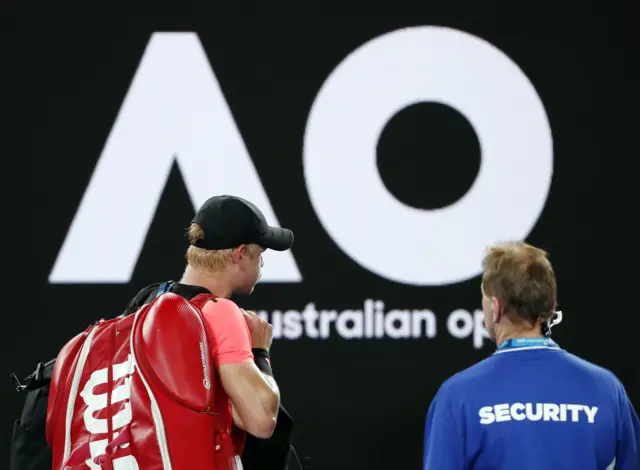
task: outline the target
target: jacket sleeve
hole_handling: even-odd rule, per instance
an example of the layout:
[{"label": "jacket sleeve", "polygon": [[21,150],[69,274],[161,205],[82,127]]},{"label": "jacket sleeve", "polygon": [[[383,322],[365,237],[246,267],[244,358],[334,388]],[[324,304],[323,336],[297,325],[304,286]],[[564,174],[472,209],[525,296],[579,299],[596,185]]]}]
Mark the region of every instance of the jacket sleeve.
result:
[{"label": "jacket sleeve", "polygon": [[626,470],[636,470],[640,468],[640,422],[638,416],[621,383],[618,383],[619,411],[620,409],[618,443],[615,464],[615,469]]},{"label": "jacket sleeve", "polygon": [[445,469],[450,470],[462,470],[466,468],[464,457],[464,445],[461,418],[454,408],[451,393],[443,384],[430,405],[427,416],[424,440],[423,465],[423,470]]}]

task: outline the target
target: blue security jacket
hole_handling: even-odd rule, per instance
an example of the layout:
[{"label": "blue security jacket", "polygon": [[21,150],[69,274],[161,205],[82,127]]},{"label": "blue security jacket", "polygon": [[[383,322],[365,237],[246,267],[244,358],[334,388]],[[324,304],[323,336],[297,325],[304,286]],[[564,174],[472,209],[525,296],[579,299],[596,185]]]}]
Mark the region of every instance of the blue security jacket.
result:
[{"label": "blue security jacket", "polygon": [[501,350],[479,363],[453,376],[441,386],[429,409],[426,425],[423,470],[545,470],[640,470],[640,422],[621,383],[611,372],[572,355],[553,344],[549,346],[517,347]]}]

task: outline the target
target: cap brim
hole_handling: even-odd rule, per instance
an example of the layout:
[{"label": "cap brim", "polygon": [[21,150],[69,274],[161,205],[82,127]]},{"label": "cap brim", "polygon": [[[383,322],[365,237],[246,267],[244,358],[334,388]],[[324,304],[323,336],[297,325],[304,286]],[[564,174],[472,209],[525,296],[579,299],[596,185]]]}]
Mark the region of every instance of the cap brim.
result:
[{"label": "cap brim", "polygon": [[260,238],[260,245],[268,249],[271,249],[277,251],[285,251],[291,248],[293,244],[294,238],[293,232],[291,230],[283,228],[270,226],[268,230]]}]

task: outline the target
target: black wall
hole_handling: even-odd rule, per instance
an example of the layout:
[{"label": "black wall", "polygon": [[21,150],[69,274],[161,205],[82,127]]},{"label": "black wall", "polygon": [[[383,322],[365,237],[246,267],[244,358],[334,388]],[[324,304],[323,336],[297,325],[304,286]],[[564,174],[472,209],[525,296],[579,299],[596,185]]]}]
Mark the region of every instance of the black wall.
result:
[{"label": "black wall", "polygon": [[[147,283],[181,277],[186,244],[184,234],[197,204],[210,195],[223,191],[268,200],[278,223],[295,230],[294,260],[269,254],[264,276],[288,281],[260,283],[251,297],[236,299],[242,306],[270,313],[278,336],[271,352],[284,403],[298,423],[297,448],[321,469],[406,469],[420,467],[425,412],[441,381],[493,352],[474,313],[480,306],[479,265],[483,240],[520,237],[550,252],[559,283],[559,299],[566,321],[553,332],[560,345],[616,372],[635,403],[640,404],[640,380],[629,355],[637,350],[606,290],[611,250],[603,248],[613,236],[605,218],[610,215],[607,185],[623,173],[612,161],[618,149],[613,134],[633,112],[612,94],[624,84],[626,43],[618,43],[622,17],[584,4],[565,16],[551,1],[518,10],[460,0],[453,2],[394,2],[386,6],[360,2],[335,6],[333,15],[311,4],[275,11],[268,5],[231,12],[210,1],[196,7],[133,7],[69,16],[24,11],[14,20],[13,53],[16,90],[8,97],[17,108],[8,137],[22,137],[7,157],[30,166],[6,183],[12,194],[6,205],[20,211],[7,228],[17,238],[6,256],[20,255],[25,277],[13,281],[20,302],[5,317],[2,373],[27,374],[38,361],[54,357],[65,341],[98,318],[118,315],[136,291]],[[111,136],[113,163],[96,167],[152,33],[195,32],[201,42],[260,180],[239,174],[243,150],[219,130],[230,122],[220,109],[206,110],[215,93],[199,98],[198,86],[214,82],[175,70],[197,42],[192,36],[174,63],[140,86],[140,111]],[[355,333],[345,314],[338,330],[329,319],[325,337],[299,314],[311,303],[325,320],[363,307],[367,299],[384,302],[383,311],[409,321],[408,335],[391,326],[380,336]],[[363,77],[332,97],[315,99],[329,76],[354,50],[390,32],[401,43],[409,26],[420,36],[431,26],[448,28],[428,44],[409,40],[409,47],[393,49],[392,39],[371,50],[372,57],[352,57],[348,64]],[[378,123],[378,140],[350,138],[351,133],[366,132],[380,101],[415,87],[427,95],[438,89],[456,90],[458,100],[478,103],[482,124],[474,123],[443,96],[402,105]],[[78,239],[68,240],[68,263],[50,283],[50,276],[90,180],[101,171],[106,183],[80,213],[88,221]],[[428,225],[422,218],[455,203],[459,208],[481,182],[488,197],[444,235],[439,232],[448,214]],[[0,459],[7,460],[11,425],[22,403],[7,379],[1,387]],[[473,321],[466,332],[447,325],[453,311]],[[158,55],[169,58],[177,36],[163,35]],[[335,131],[312,138],[308,119],[314,109],[314,125]],[[148,172],[136,177],[136,161],[156,162]],[[368,196],[373,188],[386,188],[387,200]],[[15,201],[26,186],[31,189],[24,205]],[[491,165],[486,163],[498,153],[507,160]],[[144,240],[139,257],[131,239]],[[448,68],[463,58],[469,62],[462,69]],[[370,158],[356,168],[352,161],[364,155]],[[174,154],[179,162],[169,167],[166,159]],[[365,73],[366,63],[384,65]],[[634,221],[621,217],[615,221],[629,226]],[[172,92],[184,97],[170,105]],[[86,273],[71,267],[93,265]],[[425,58],[442,58],[442,67]],[[551,180],[546,197],[545,173]],[[365,246],[359,256],[353,245]],[[134,266],[130,277],[125,260]]]}]

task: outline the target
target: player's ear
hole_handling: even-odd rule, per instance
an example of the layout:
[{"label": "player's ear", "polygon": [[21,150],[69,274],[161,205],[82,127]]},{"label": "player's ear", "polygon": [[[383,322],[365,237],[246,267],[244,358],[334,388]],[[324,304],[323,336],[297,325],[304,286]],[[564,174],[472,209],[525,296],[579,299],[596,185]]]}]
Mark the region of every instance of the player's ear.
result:
[{"label": "player's ear", "polygon": [[233,249],[232,258],[233,261],[237,263],[238,262],[245,256],[247,256],[247,252],[248,246],[244,244],[243,244]]},{"label": "player's ear", "polygon": [[491,297],[491,313],[494,324],[499,322],[502,317],[504,308],[501,301],[496,297]]}]

